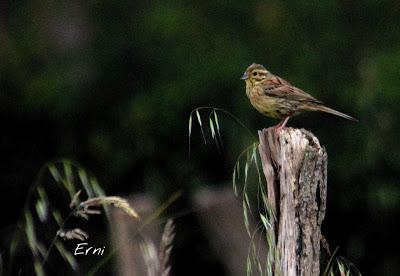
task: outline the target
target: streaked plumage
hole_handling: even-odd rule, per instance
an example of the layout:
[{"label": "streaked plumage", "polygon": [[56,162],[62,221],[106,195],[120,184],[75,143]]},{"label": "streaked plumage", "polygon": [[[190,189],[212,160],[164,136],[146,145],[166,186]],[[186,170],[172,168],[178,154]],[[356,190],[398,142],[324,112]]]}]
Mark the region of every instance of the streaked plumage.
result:
[{"label": "streaked plumage", "polygon": [[357,120],[350,116],[330,108],[323,105],[323,103],[302,90],[292,85],[285,80],[272,74],[262,65],[254,63],[248,67],[241,79],[245,80],[246,86],[246,93],[252,105],[261,113],[266,116],[283,120],[277,126],[277,131],[284,127],[289,117],[297,115],[305,111],[320,111],[330,113],[350,120],[357,121]]}]

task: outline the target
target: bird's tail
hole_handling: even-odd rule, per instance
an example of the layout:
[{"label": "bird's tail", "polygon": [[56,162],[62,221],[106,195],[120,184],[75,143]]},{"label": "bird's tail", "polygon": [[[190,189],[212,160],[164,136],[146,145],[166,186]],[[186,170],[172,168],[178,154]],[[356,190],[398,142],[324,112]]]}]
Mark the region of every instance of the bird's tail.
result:
[{"label": "bird's tail", "polygon": [[343,113],[330,108],[322,105],[321,105],[314,111],[320,111],[328,113],[342,117],[349,120],[358,122],[358,120],[348,115]]}]

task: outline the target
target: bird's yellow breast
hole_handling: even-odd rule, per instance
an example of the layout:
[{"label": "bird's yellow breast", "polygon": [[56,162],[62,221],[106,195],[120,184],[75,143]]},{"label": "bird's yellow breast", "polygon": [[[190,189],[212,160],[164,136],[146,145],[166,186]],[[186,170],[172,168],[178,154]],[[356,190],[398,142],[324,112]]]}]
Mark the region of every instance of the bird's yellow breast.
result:
[{"label": "bird's yellow breast", "polygon": [[246,85],[246,93],[253,107],[262,114],[268,117],[276,118],[280,118],[285,117],[281,115],[283,114],[278,113],[277,110],[277,99],[273,97],[270,97],[264,94],[262,89],[260,88],[249,85]]}]

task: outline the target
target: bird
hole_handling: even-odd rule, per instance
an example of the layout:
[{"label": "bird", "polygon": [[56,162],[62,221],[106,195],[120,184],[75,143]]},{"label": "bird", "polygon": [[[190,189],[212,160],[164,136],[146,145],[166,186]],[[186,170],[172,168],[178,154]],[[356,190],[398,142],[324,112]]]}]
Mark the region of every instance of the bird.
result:
[{"label": "bird", "polygon": [[254,108],[262,114],[268,117],[276,118],[281,120],[275,127],[276,132],[278,132],[283,128],[284,128],[290,117],[294,116],[306,111],[320,111],[336,115],[352,121],[358,121],[358,120],[348,115],[333,109],[326,106],[319,100],[299,88],[295,87],[287,81],[273,74],[260,64],[252,63],[246,70],[240,79],[245,81],[246,87],[246,94]]}]

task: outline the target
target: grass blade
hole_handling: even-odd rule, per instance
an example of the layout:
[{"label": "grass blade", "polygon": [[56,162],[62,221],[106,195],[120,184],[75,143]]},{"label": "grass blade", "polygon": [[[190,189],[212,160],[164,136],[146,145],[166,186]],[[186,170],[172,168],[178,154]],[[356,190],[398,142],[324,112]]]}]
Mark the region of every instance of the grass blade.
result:
[{"label": "grass blade", "polygon": [[191,141],[192,125],[192,115],[191,113],[189,117],[188,128],[188,155],[190,159],[190,153]]},{"label": "grass blade", "polygon": [[210,116],[209,121],[209,123],[211,131],[212,138],[215,139],[216,139],[216,135],[213,122],[212,118]]},{"label": "grass blade", "polygon": [[206,144],[206,140],[203,127],[201,118],[200,114],[198,110],[196,110],[196,114],[198,121],[198,122],[200,126],[203,139],[205,144]]}]

